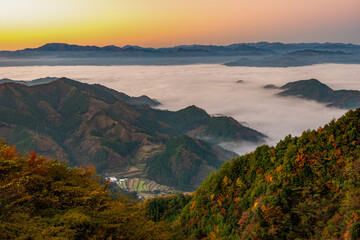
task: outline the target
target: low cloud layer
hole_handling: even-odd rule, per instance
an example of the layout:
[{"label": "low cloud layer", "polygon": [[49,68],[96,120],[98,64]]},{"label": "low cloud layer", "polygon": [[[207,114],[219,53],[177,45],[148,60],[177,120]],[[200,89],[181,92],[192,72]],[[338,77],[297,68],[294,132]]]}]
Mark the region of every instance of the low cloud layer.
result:
[{"label": "low cloud layer", "polygon": [[[311,101],[293,98],[283,98],[275,96],[278,90],[274,89],[263,89],[263,85],[272,84],[281,86],[288,82],[306,79],[315,78],[335,89],[349,89],[360,90],[360,65],[327,64],[303,67],[287,68],[228,67],[215,64],[205,65],[167,66],[59,66],[51,67],[47,66],[29,67],[6,67],[0,68],[0,78],[8,78],[18,80],[32,80],[37,78],[49,76],[66,77],[87,83],[98,83],[133,96],[146,95],[156,99],[162,103],[161,109],[177,110],[190,105],[196,105],[204,109],[210,114],[219,114],[231,116],[248,126],[266,134],[269,138],[266,143],[273,145],[288,134],[295,135],[300,135],[304,130],[317,128],[333,119],[339,117],[347,111],[339,109],[326,107],[322,104]],[[248,143],[241,145],[230,143],[224,143],[224,146],[240,154],[254,150],[255,146]],[[244,82],[235,83],[239,80]]]}]

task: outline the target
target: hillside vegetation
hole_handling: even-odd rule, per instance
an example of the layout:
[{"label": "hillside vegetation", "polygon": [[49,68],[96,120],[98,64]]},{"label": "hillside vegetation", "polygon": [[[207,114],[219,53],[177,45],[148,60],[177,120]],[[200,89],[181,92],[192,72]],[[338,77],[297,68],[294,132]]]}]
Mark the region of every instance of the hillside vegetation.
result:
[{"label": "hillside vegetation", "polygon": [[15,152],[15,147],[11,147],[1,143],[0,148],[0,239],[55,239],[59,240],[78,239],[131,239],[135,240],[144,239],[184,239],[181,232],[172,227],[167,222],[154,222],[147,216],[142,204],[132,199],[110,193],[108,183],[100,184],[100,178],[94,175],[94,169],[71,168],[56,160],[49,160],[38,156],[32,151],[29,157],[24,157]]},{"label": "hillside vegetation", "polygon": [[165,151],[149,160],[147,166],[147,174],[158,182],[171,186],[177,186],[181,189],[190,191],[201,184],[201,179],[205,179],[209,174],[219,168],[224,161],[219,160],[208,144],[202,141],[193,139],[187,136],[181,136],[169,140],[166,145]]},{"label": "hillside vegetation", "polygon": [[[316,130],[308,130],[299,137],[288,136],[274,147],[270,147],[266,145],[259,147],[253,152],[234,159],[230,162],[224,163],[219,171],[210,175],[207,179],[197,190],[186,205],[176,197],[161,201],[156,199],[148,200],[148,213],[154,220],[165,219],[171,221],[178,218],[188,239],[344,239],[360,239],[360,108],[355,111],[351,110],[344,116]],[[169,213],[169,209],[177,202],[185,207],[180,211],[176,211],[174,216]]]},{"label": "hillside vegetation", "polygon": [[[159,176],[158,180],[164,178],[148,162],[164,152],[167,147],[167,142],[185,135],[210,139],[220,139],[232,141],[241,141],[246,140],[256,142],[263,141],[264,135],[252,129],[245,127],[233,119],[226,117],[212,117],[203,110],[193,106],[174,112],[151,109],[150,105],[158,103],[146,96],[132,97],[97,84],[91,85],[78,82],[65,78],[60,79],[44,84],[29,86],[12,82],[0,84],[0,136],[18,147],[19,150],[25,152],[33,150],[44,156],[68,161],[71,166],[78,166],[92,164],[101,175],[123,173],[121,177],[126,177],[131,169],[131,176],[145,178]],[[193,175],[188,177],[181,183],[174,179],[170,181],[162,181],[162,183],[171,183],[172,187],[194,190],[206,177],[198,168],[189,169]],[[209,150],[217,161],[225,161],[236,155],[211,144],[196,144],[196,151],[201,155]],[[203,168],[214,171],[213,165],[207,165],[207,161],[201,160],[204,164]],[[189,179],[196,177],[199,181],[195,184],[191,184]],[[189,161],[194,161],[196,156],[189,153]],[[176,152],[166,151],[171,157],[175,157]],[[149,169],[149,177],[145,169]]]}]

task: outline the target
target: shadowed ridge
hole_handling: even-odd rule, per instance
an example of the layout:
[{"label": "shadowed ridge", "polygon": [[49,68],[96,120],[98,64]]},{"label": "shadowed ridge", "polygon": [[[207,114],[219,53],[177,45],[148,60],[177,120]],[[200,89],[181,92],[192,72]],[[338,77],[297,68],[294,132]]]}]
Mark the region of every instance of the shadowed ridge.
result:
[{"label": "shadowed ridge", "polygon": [[310,100],[314,100],[321,103],[325,103],[329,106],[347,109],[351,109],[355,108],[360,107],[360,91],[354,90],[334,90],[322,83],[316,79],[311,79],[307,80],[302,80],[288,83],[280,88],[284,90],[277,95],[281,96],[293,96],[302,98]]}]

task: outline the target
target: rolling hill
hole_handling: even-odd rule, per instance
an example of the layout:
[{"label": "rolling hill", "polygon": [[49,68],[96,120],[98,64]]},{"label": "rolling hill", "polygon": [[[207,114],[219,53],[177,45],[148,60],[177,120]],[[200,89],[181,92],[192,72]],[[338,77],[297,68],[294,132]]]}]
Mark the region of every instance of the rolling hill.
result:
[{"label": "rolling hill", "polygon": [[[360,91],[354,90],[334,90],[322,83],[316,79],[310,79],[306,80],[302,80],[288,83],[277,89],[281,89],[282,91],[276,95],[283,96],[289,96],[302,98],[316,101],[320,103],[324,103],[331,107],[335,107],[347,109],[354,109],[360,107]],[[270,86],[265,86],[268,88]]]},{"label": "rolling hill", "polygon": [[[211,117],[205,111],[194,106],[175,112],[156,110],[143,103],[158,103],[145,96],[141,97],[132,97],[97,84],[90,85],[63,78],[44,84],[29,86],[17,83],[6,83],[0,84],[0,136],[16,146],[22,151],[36,150],[40,154],[47,157],[56,158],[68,161],[71,166],[94,165],[100,174],[116,174],[123,176],[156,178],[156,170],[147,164],[152,159],[166,151],[168,142],[181,136],[195,132],[203,137],[211,139],[223,138],[235,141],[249,140],[256,141],[262,141],[265,136],[254,130],[247,128],[227,117]],[[196,178],[203,168],[214,171],[214,163],[211,167],[202,154],[210,151],[216,162],[228,160],[235,155],[214,145],[190,138],[186,138],[189,142],[196,141],[195,148],[188,151],[185,147],[182,152],[187,156],[186,160],[199,160],[202,164],[181,169],[179,173],[193,169],[194,176],[188,175],[189,179]],[[206,176],[198,178],[198,184],[185,180],[188,185],[182,185],[183,189],[187,188],[194,189]],[[180,183],[174,180],[172,186],[177,187]],[[228,129],[232,130],[236,134],[228,134]],[[167,151],[172,156],[178,152]],[[183,162],[185,159],[177,159]]]}]

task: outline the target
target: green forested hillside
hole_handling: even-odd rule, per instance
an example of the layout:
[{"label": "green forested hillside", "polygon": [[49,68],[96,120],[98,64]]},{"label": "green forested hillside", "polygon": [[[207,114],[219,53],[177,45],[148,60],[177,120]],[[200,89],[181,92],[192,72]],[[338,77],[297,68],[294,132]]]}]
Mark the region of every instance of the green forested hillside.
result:
[{"label": "green forested hillside", "polygon": [[38,156],[32,151],[29,157],[20,156],[14,148],[0,143],[0,239],[55,239],[59,240],[78,239],[131,239],[135,240],[144,239],[184,239],[183,234],[165,222],[154,222],[147,216],[142,204],[135,200],[122,196],[110,194],[108,183],[100,184],[100,178],[95,176],[93,169],[71,168],[55,160],[48,160]]},{"label": "green forested hillside", "polygon": [[[14,83],[6,83],[0,84],[0,138],[5,138],[9,143],[17,146],[19,150],[25,152],[33,150],[44,156],[68,161],[71,166],[77,166],[92,164],[100,174],[110,173],[122,177],[126,176],[147,178],[145,170],[149,159],[164,152],[168,141],[180,136],[188,135],[194,137],[194,131],[201,137],[224,138],[234,141],[250,140],[255,141],[261,141],[266,137],[258,132],[243,126],[234,120],[226,117],[213,118],[203,110],[194,106],[175,112],[151,109],[148,104],[154,105],[154,101],[145,96],[135,98],[97,84],[91,85],[82,83],[65,78],[61,78],[50,83],[31,86]],[[217,160],[229,160],[227,151],[205,145],[197,144],[197,151],[210,151],[216,155]],[[199,169],[189,169],[194,176],[188,177],[198,180],[197,184],[202,182],[206,177]],[[213,164],[205,167],[205,169],[214,171]],[[151,177],[157,177],[156,169],[152,170]],[[220,119],[224,119],[224,124],[213,123]],[[189,155],[191,161],[195,161],[195,155]],[[231,129],[235,134],[229,135],[227,129]],[[195,188],[189,183],[187,187]],[[159,172],[159,179],[163,178]],[[177,154],[168,150],[172,154]],[[178,180],[173,179],[173,183]]]},{"label": "green forested hillside", "polygon": [[[308,130],[299,137],[288,136],[274,147],[264,146],[258,147],[254,152],[234,159],[230,162],[224,163],[219,171],[210,175],[192,196],[190,202],[176,215],[187,237],[191,239],[328,239],[360,239],[360,108],[355,111],[349,111],[341,118],[315,130]],[[154,220],[166,218],[168,210],[161,210],[162,203],[154,199],[150,201],[148,212]]]},{"label": "green forested hillside", "polygon": [[179,189],[191,191],[195,190],[201,183],[201,178],[205,179],[207,175],[219,168],[226,159],[220,160],[213,150],[211,146],[205,142],[193,139],[187,136],[180,136],[167,141],[165,151],[148,160],[147,167],[147,174],[158,182],[170,186],[177,186]]},{"label": "green forested hillside", "polygon": [[206,138],[213,142],[230,141],[240,141],[263,142],[266,136],[255,130],[247,127],[241,124],[234,119],[230,117],[221,116],[219,117],[210,116],[206,111],[193,105],[175,112],[146,108],[139,109],[142,115],[164,124],[162,125],[153,125],[152,129],[171,135],[182,135],[185,133],[196,138]]},{"label": "green forested hillside", "polygon": [[175,222],[175,225],[179,225],[177,221],[182,210],[189,202],[191,199],[191,195],[178,194],[176,195],[171,195],[160,197],[149,199],[147,199],[145,203],[146,207],[146,212],[148,216],[150,216],[153,221],[162,221]]}]

